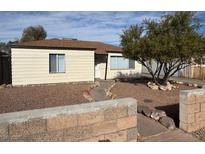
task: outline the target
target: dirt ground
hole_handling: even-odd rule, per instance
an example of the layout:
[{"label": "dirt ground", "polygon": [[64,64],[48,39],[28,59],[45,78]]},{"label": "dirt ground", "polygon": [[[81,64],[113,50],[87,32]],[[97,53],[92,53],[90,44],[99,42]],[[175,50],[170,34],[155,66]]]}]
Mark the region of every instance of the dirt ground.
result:
[{"label": "dirt ground", "polygon": [[[69,105],[84,103],[88,102],[83,96],[83,91],[87,89],[91,85],[87,83],[81,83],[77,84],[67,84],[45,85],[29,87],[20,87],[6,88],[0,89],[0,113],[12,112],[17,111],[36,109],[50,107]],[[135,79],[137,80],[125,81],[121,81],[117,82],[111,92],[117,95],[117,98],[129,97],[133,97],[137,99],[139,105],[145,105],[151,108],[154,108],[164,110],[168,116],[172,117],[175,121],[176,125],[178,125],[179,119],[179,91],[185,89],[193,89],[193,87],[189,87],[184,85],[179,85],[178,89],[170,91],[152,90],[146,86],[148,79]]]},{"label": "dirt ground", "polygon": [[144,105],[149,107],[152,108],[163,110],[167,113],[168,116],[172,117],[175,121],[176,125],[178,125],[179,121],[179,94],[180,90],[190,89],[194,89],[191,87],[183,85],[179,85],[179,88],[171,91],[153,90],[147,87],[146,83],[147,85],[148,80],[140,79],[133,81],[125,81],[117,82],[114,88],[113,88],[111,92],[117,95],[117,98],[129,97],[133,97],[137,99],[139,105]]},{"label": "dirt ground", "polygon": [[83,96],[82,92],[88,88],[91,85],[86,83],[82,83],[80,84],[65,84],[49,85],[45,85],[30,87],[20,87],[6,88],[0,89],[0,113],[2,113],[18,111],[26,110],[44,108],[49,107],[60,106],[78,104],[82,103],[86,103],[87,101]]}]

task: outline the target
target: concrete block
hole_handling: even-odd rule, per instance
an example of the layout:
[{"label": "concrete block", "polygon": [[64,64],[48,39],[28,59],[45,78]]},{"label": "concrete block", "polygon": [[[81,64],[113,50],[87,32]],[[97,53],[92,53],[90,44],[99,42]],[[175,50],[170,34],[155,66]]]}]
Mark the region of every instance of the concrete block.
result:
[{"label": "concrete block", "polygon": [[77,126],[77,115],[71,115],[61,114],[63,115],[59,115],[55,117],[49,118],[47,120],[47,130],[50,131],[65,129],[70,127],[74,127]]},{"label": "concrete block", "polygon": [[93,112],[83,113],[78,115],[78,125],[80,126],[93,124],[95,123],[104,121],[104,113],[103,111],[99,111],[97,112]]},{"label": "concrete block", "polygon": [[138,126],[137,125],[137,116],[131,116],[129,117],[121,118],[117,120],[117,126],[119,130],[122,130],[134,127]]},{"label": "concrete block", "polygon": [[113,133],[107,134],[105,136],[105,140],[107,140],[107,139],[111,141],[112,142],[123,142],[127,141],[127,131],[125,130],[126,131],[121,131]]},{"label": "concrete block", "polygon": [[24,122],[13,123],[9,125],[9,137],[12,138],[16,138],[23,137],[34,134],[39,133],[45,132],[46,130],[46,120],[44,119],[31,119],[31,120]]}]

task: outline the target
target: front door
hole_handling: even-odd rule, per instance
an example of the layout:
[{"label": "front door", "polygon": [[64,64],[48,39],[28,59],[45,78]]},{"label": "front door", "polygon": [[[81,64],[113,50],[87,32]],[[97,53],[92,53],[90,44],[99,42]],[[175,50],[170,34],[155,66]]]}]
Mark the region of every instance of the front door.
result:
[{"label": "front door", "polygon": [[100,78],[100,74],[101,76],[100,71],[100,64],[96,64],[95,67],[95,78]]}]

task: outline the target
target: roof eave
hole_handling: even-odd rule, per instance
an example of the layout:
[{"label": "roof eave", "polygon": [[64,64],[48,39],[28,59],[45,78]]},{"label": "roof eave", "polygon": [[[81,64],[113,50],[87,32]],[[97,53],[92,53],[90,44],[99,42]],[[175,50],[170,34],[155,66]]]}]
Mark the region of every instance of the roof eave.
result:
[{"label": "roof eave", "polygon": [[58,47],[44,46],[33,46],[19,45],[12,45],[11,48],[17,48],[32,49],[56,49],[60,50],[58,49],[64,50],[68,49],[73,50],[92,50],[92,51],[97,49],[95,48],[90,48],[76,47],[78,48],[74,47]]}]

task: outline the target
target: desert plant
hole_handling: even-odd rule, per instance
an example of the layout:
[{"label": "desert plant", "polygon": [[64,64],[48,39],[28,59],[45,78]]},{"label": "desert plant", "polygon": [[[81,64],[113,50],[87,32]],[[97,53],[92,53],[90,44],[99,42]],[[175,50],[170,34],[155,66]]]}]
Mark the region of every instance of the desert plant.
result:
[{"label": "desert plant", "polygon": [[[152,77],[153,81],[157,84],[166,84],[169,78],[175,74],[178,71],[185,68],[191,64],[205,54],[205,39],[203,35],[199,31],[201,26],[199,18],[197,18],[196,12],[176,12],[172,14],[163,15],[160,20],[145,20],[140,24],[130,26],[128,29],[124,30],[121,36],[121,45],[123,49],[123,55],[128,58],[136,60],[142,64],[148,71]],[[161,80],[160,75],[163,75],[162,79]]]}]

